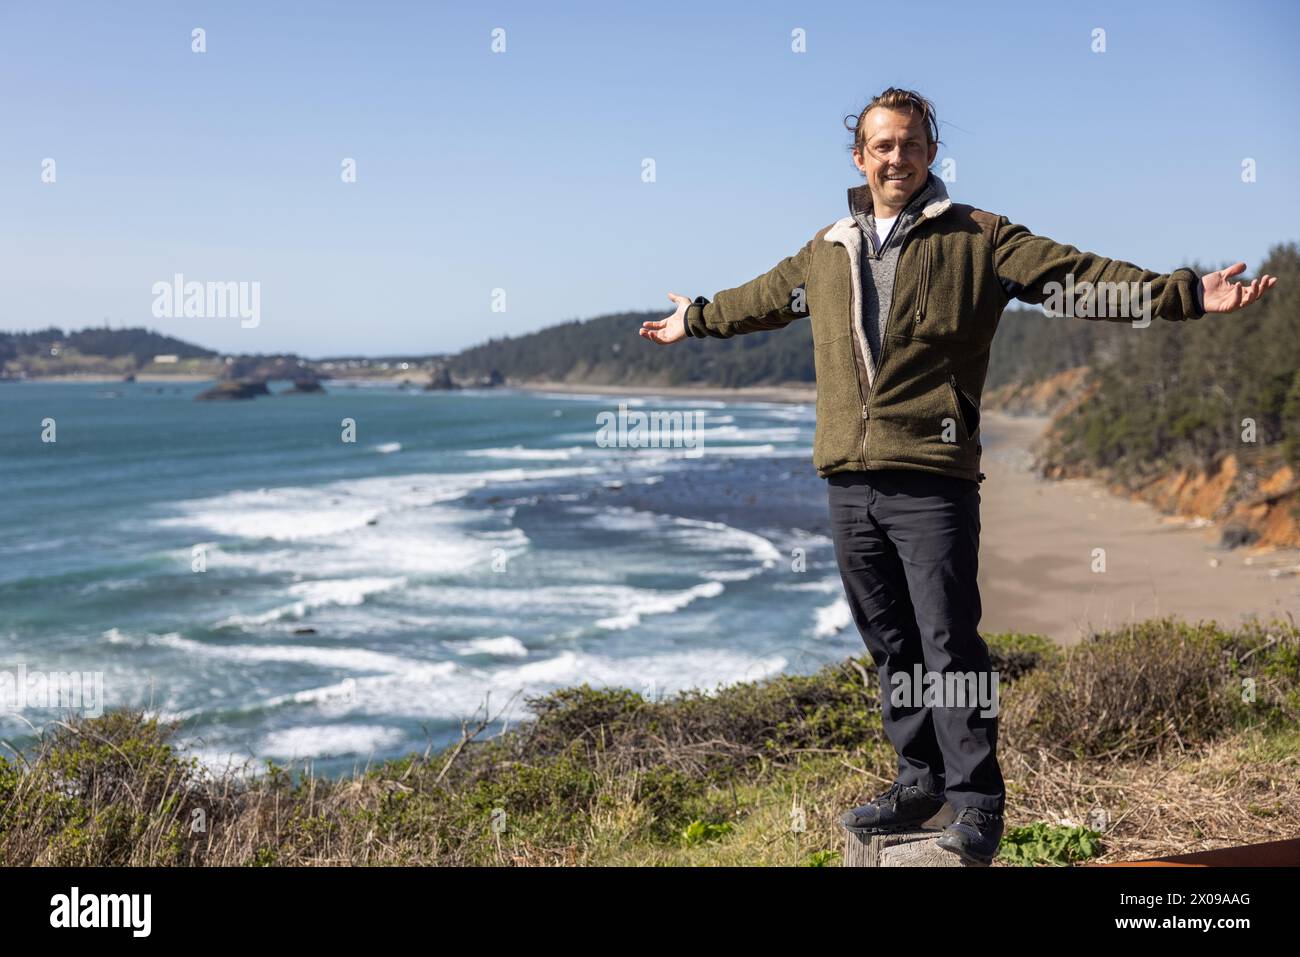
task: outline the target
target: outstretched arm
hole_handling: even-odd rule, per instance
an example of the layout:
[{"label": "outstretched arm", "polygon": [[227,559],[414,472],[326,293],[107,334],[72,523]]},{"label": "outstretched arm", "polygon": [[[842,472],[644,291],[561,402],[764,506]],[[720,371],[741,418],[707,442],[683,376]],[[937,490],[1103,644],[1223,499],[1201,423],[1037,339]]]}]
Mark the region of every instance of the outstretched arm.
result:
[{"label": "outstretched arm", "polygon": [[[1185,266],[1166,275],[1084,251],[1032,233],[1002,216],[994,232],[993,268],[1008,296],[1030,304],[1044,304],[1064,287],[1088,284],[1099,292],[1107,284],[1147,284],[1152,314],[1174,321],[1196,319],[1209,312],[1231,312],[1256,300],[1277,281],[1273,276],[1262,276],[1246,288],[1227,279],[1245,269],[1244,262],[1201,277]],[[1100,319],[1129,320],[1132,310],[1110,311],[1099,309],[1091,317]]]},{"label": "outstretched arm", "polygon": [[804,295],[815,237],[793,255],[785,258],[769,271],[739,286],[717,292],[712,303],[702,297],[693,301],[672,292],[668,298],[678,305],[675,313],[663,320],[644,322],[640,332],[641,336],[665,345],[687,337],[730,338],[734,335],[782,328],[794,320],[809,315]]}]

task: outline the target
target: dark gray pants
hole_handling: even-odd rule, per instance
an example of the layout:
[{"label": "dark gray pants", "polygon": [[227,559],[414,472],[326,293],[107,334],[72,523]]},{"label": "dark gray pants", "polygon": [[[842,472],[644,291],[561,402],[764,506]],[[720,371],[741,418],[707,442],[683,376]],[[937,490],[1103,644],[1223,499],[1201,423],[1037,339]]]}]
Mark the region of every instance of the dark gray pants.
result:
[{"label": "dark gray pants", "polygon": [[968,805],[1002,813],[1006,792],[996,756],[997,716],[981,714],[980,704],[956,705],[952,695],[926,707],[913,697],[895,701],[896,675],[905,674],[913,687],[918,672],[983,674],[985,683],[992,680],[988,647],[977,630],[982,611],[977,581],[980,499],[978,482],[914,470],[898,469],[835,473],[828,478],[830,521],[838,565],[854,620],[876,666],[881,687],[884,731],[898,753],[898,782],[942,794],[955,810]]}]

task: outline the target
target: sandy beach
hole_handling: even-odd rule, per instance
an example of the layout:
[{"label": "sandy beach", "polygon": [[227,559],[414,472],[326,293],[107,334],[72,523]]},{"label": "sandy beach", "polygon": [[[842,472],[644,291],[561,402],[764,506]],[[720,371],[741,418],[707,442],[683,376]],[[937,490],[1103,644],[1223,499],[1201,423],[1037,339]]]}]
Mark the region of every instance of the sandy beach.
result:
[{"label": "sandy beach", "polygon": [[[1044,481],[1025,468],[1025,451],[1047,424],[1045,417],[1021,418],[986,411],[983,428],[998,439],[998,450],[984,459],[987,478],[981,490],[981,587],[984,631],[1037,631],[1068,645],[1093,630],[1117,627],[1132,621],[1171,613],[1191,621],[1211,619],[1231,627],[1253,613],[1261,619],[1300,615],[1300,576],[1273,577],[1269,570],[1300,564],[1300,549],[1219,549],[1219,526],[1194,527],[1192,523],[1164,515],[1151,506],[1114,495],[1092,480]],[[1105,571],[1094,571],[1094,549],[1105,549]]]}]

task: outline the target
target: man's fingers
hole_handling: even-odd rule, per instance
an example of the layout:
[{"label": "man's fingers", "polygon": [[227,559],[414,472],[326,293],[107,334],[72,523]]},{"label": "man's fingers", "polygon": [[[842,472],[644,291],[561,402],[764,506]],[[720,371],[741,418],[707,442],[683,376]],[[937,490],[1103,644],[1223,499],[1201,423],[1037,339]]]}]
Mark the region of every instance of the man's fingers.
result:
[{"label": "man's fingers", "polygon": [[1245,262],[1238,262],[1220,271],[1220,275],[1226,279],[1227,278],[1238,274],[1245,270],[1246,266]]}]

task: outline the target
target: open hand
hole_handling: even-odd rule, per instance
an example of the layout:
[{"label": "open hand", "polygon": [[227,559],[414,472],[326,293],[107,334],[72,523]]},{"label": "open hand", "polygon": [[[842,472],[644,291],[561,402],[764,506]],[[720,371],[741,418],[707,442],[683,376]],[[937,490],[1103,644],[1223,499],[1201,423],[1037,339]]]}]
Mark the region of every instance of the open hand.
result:
[{"label": "open hand", "polygon": [[685,317],[686,308],[692,303],[693,299],[674,293],[669,293],[667,297],[677,305],[676,311],[670,316],[658,321],[650,320],[643,322],[639,333],[642,337],[660,344],[670,344],[686,338]]},{"label": "open hand", "polygon": [[1229,277],[1236,275],[1245,270],[1246,266],[1245,262],[1237,262],[1231,266],[1202,276],[1204,305],[1206,313],[1229,313],[1246,306],[1262,297],[1266,291],[1276,284],[1276,277],[1264,275],[1255,279],[1247,286],[1231,281]]}]

